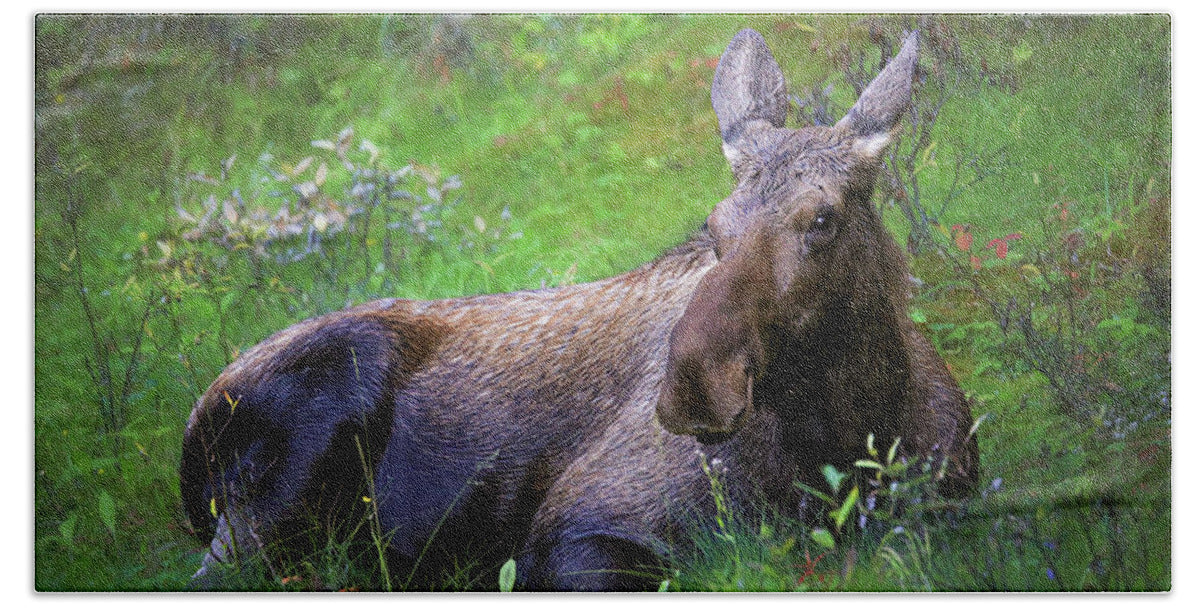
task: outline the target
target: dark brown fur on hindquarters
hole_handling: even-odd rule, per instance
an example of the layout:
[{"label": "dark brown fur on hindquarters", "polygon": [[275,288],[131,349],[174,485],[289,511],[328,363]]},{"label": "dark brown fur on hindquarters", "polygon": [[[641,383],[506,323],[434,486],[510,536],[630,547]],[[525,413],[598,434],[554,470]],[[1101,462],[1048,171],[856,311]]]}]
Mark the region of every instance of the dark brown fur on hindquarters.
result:
[{"label": "dark brown fur on hindquarters", "polygon": [[841,122],[833,128],[784,129],[787,104],[781,72],[759,34],[746,29],[730,42],[714,77],[713,104],[737,185],[693,239],[641,268],[611,279],[555,289],[425,302],[386,299],[296,324],[246,352],[216,380],[193,410],[184,439],[180,489],[192,526],[216,541],[207,563],[224,556],[225,536],[251,536],[269,552],[290,548],[290,533],[308,521],[342,521],[361,515],[364,492],[372,492],[395,571],[420,570],[413,586],[429,588],[441,567],[476,559],[496,568],[511,555],[518,555],[518,585],[528,589],[653,589],[663,561],[678,545],[681,524],[710,505],[709,481],[699,467],[697,449],[723,461],[730,494],[791,510],[799,500],[793,481],[813,481],[823,463],[844,467],[860,456],[869,432],[882,444],[899,436],[905,456],[949,459],[942,491],[956,496],[968,493],[977,481],[978,458],[968,405],[946,366],[906,315],[906,262],[869,202],[879,158],[908,102],[917,50],[915,34]]}]

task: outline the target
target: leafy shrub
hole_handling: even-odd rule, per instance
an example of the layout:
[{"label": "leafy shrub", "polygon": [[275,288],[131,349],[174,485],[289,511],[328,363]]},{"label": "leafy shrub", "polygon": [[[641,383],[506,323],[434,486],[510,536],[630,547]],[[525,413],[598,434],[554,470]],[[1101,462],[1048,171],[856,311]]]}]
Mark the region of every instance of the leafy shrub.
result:
[{"label": "leafy shrub", "polygon": [[236,298],[252,288],[266,287],[299,298],[290,305],[321,313],[394,291],[401,275],[418,273],[429,258],[477,260],[496,252],[501,243],[522,236],[511,228],[512,216],[506,208],[490,225],[481,215],[467,216],[459,210],[461,181],[456,175],[444,176],[438,168],[410,162],[394,169],[383,160],[383,153],[368,139],[357,140],[349,127],[333,138],[312,141],[315,154],[293,162],[282,162],[266,151],[250,169],[237,172],[236,155],[222,162],[219,176],[190,173],[191,192],[176,208],[177,220],[170,235],[156,242],[163,255],[158,262],[163,268],[182,266],[191,273],[218,273],[226,297]]},{"label": "leafy shrub", "polygon": [[[953,225],[949,244],[941,245],[954,283],[967,287],[992,320],[959,326],[942,338],[950,343],[961,342],[966,332],[986,348],[999,348],[1004,359],[1038,372],[1047,381],[1064,413],[1110,426],[1120,419],[1126,422],[1161,415],[1169,411],[1169,339],[1166,321],[1141,305],[1136,294],[1146,290],[1147,270],[1122,251],[1131,251],[1127,238],[1152,243],[1155,235],[1136,235],[1124,228],[1128,221],[1118,217],[1098,224],[1095,216],[1077,217],[1077,207],[1064,200],[1047,204],[1041,235],[1011,233],[987,239],[975,237],[984,230],[981,226]],[[1131,213],[1146,207],[1135,202],[1125,207]]]},{"label": "leafy shrub", "polygon": [[698,453],[699,465],[710,481],[716,519],[693,533],[693,551],[676,556],[672,585],[686,590],[771,591],[896,590],[914,591],[938,589],[932,562],[938,558],[932,538],[963,512],[964,503],[949,502],[937,497],[935,487],[941,463],[926,459],[911,461],[898,457],[899,440],[884,451],[876,449],[873,437],[868,437],[864,454],[851,471],[840,471],[828,464],[821,468],[829,487],[820,490],[797,482],[797,488],[807,496],[802,517],[759,510],[751,505],[733,503],[734,498],[727,495],[723,479],[726,472],[720,460]]}]

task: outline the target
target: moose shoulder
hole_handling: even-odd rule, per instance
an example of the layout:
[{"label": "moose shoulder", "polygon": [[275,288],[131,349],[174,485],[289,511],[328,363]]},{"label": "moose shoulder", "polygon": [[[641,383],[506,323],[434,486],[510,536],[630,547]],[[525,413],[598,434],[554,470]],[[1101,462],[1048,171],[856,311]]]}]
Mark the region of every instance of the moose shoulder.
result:
[{"label": "moose shoulder", "polygon": [[217,378],[193,410],[184,438],[180,490],[192,526],[213,539],[196,581],[219,585],[217,564],[243,554],[304,556],[312,525],[350,530],[372,510],[385,534],[391,572],[413,573],[416,586],[429,586],[444,567],[467,560],[494,566],[518,554],[518,585],[528,589],[637,589],[657,583],[648,573],[661,564],[688,517],[706,508],[709,486],[694,454],[701,446],[727,464],[730,492],[792,510],[800,500],[793,481],[812,481],[822,463],[846,466],[859,456],[865,437],[900,438],[904,455],[945,459],[942,491],[961,496],[977,482],[977,454],[967,401],[936,352],[908,319],[905,260],[869,203],[880,155],[908,104],[918,51],[915,33],[835,128],[784,129],[787,106],[783,75],[759,34],[748,29],[736,34],[717,67],[712,99],[737,185],[694,238],[647,265],[611,279],[563,288],[426,302],[383,300],[302,322],[249,350]]}]

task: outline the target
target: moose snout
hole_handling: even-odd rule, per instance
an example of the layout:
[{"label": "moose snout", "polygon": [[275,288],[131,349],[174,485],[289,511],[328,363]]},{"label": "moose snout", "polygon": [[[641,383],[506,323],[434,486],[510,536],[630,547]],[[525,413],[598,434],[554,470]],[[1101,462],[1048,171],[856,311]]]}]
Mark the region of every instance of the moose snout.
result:
[{"label": "moose snout", "polygon": [[746,423],[753,412],[752,388],[753,382],[753,371],[740,359],[720,362],[684,361],[673,366],[661,391],[657,409],[658,418],[663,427],[671,433],[696,436],[703,444],[721,443],[727,440]]},{"label": "moose snout", "polygon": [[703,427],[700,426],[694,427],[694,431],[688,434],[695,436],[700,443],[707,445],[719,444],[728,441],[735,433],[738,430],[745,425],[745,421],[749,416],[750,407],[743,407],[733,418],[730,422],[721,428]]}]

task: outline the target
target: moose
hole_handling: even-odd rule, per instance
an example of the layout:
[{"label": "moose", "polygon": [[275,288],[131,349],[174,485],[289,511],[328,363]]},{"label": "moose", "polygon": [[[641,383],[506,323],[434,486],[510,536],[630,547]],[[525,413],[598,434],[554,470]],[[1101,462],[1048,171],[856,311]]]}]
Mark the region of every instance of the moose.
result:
[{"label": "moose", "polygon": [[978,453],[968,401],[936,351],[909,318],[907,261],[870,202],[881,157],[910,102],[919,49],[915,31],[837,125],[784,128],[788,105],[783,74],[760,33],[744,29],[731,40],[715,72],[711,99],[736,185],[689,240],[631,272],[592,283],[436,301],[384,299],[300,322],[246,351],[213,382],[190,414],[182,446],[181,494],[191,525],[212,542],[193,581],[217,586],[219,565],[245,554],[261,556],[311,549],[313,525],[336,529],[367,517],[381,530],[390,571],[412,573],[412,586],[427,588],[447,564],[471,560],[496,567],[515,555],[518,587],[525,589],[623,590],[655,587],[660,569],[712,502],[710,482],[698,462],[697,450],[724,461],[731,501],[762,501],[792,513],[804,498],[794,481],[817,484],[823,463],[847,468],[861,456],[868,434],[888,443],[898,439],[905,458],[938,458],[938,492],[963,497],[978,483]]}]

